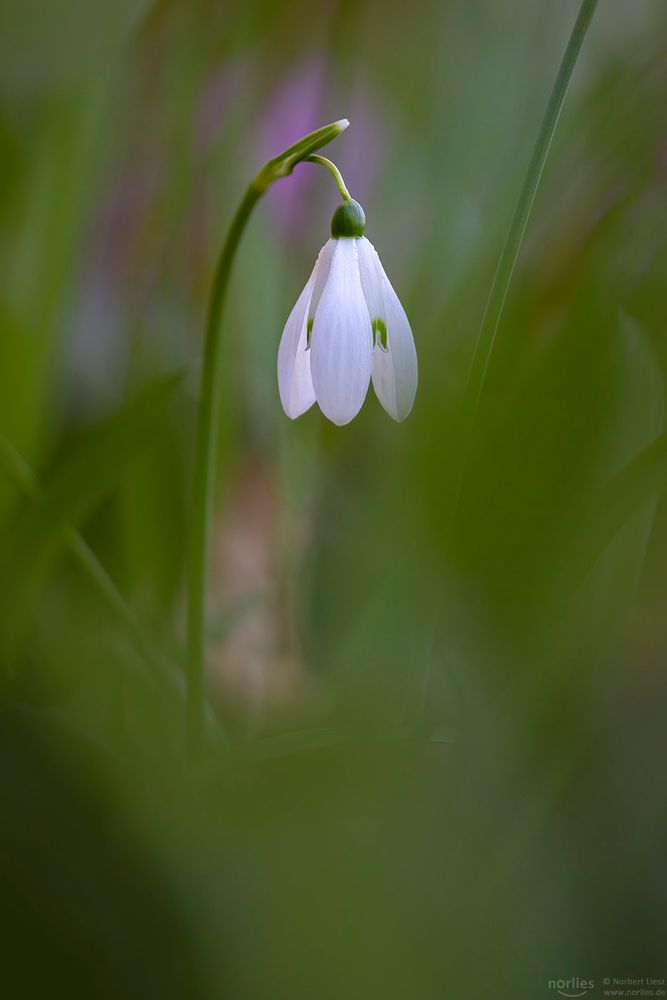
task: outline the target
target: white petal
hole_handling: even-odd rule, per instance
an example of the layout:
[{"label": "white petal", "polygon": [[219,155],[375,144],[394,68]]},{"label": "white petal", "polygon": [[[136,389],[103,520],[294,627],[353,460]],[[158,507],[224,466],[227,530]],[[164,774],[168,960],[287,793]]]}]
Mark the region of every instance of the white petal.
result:
[{"label": "white petal", "polygon": [[312,296],[308,312],[308,320],[311,326],[324,289],[328,280],[329,275],[334,252],[338,241],[330,238],[321,250],[316,262],[315,269],[315,282]]},{"label": "white petal", "polygon": [[310,352],[306,350],[307,338],[307,316],[315,282],[317,267],[317,263],[287,321],[280,341],[277,364],[279,392],[282,405],[285,412],[291,419],[295,419],[311,407],[315,400],[310,368]]},{"label": "white petal", "polygon": [[[376,251],[367,240],[361,239],[360,255],[363,283],[365,274],[365,289],[372,320],[382,320],[386,329],[386,349],[383,348],[383,337],[378,329],[373,355],[372,378],[375,391],[382,405],[392,418],[398,421],[405,420],[412,408],[418,383],[418,368],[416,351],[410,325],[404,310],[382,266]],[[378,305],[378,296],[382,301]]]},{"label": "white petal", "polygon": [[373,246],[364,236],[357,240],[357,247],[361,282],[371,319],[384,318],[384,309],[381,284],[382,280],[382,271],[377,254]]},{"label": "white petal", "polygon": [[337,425],[346,424],[359,412],[366,395],[370,379],[372,356],[372,327],[361,285],[355,239],[341,238],[336,240],[328,279],[315,314],[311,340],[311,372],[317,401],[324,414]]}]

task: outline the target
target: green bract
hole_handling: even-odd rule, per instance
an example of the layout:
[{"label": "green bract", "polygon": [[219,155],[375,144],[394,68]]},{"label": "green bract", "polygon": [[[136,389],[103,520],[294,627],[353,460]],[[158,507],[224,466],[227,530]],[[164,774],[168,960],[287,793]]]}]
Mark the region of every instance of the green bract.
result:
[{"label": "green bract", "polygon": [[348,119],[341,119],[310,133],[266,163],[253,182],[255,187],[262,192],[268,189],[275,180],[289,175],[297,164],[306,160],[312,155],[335,138],[348,127],[349,123]]}]

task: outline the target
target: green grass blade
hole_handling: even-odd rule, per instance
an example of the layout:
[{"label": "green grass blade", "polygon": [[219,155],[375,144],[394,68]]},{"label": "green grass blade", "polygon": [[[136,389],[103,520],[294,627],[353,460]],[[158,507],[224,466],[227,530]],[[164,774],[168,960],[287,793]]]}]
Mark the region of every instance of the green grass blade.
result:
[{"label": "green grass blade", "polygon": [[134,629],[132,617],[111,579],[73,528],[115,484],[123,471],[155,439],[179,378],[172,376],[154,385],[138,399],[107,420],[86,432],[72,448],[41,491],[32,471],[6,440],[1,440],[0,461],[22,491],[35,502],[19,513],[3,558],[2,588],[6,651],[16,650],[19,637],[25,633],[39,591],[62,546],[67,545],[126,623]]},{"label": "green grass blade", "polygon": [[591,519],[593,527],[588,529],[580,565],[582,576],[588,571],[607,546],[639,507],[657,493],[667,488],[667,432],[663,432],[651,444],[646,447],[611,480],[600,494],[595,505]]},{"label": "green grass blade", "polygon": [[[467,379],[465,398],[463,426],[465,440],[469,442],[476,422],[477,412],[497,333],[529,218],[575,66],[598,0],[583,0],[554,83],[519,197],[491,286]],[[464,464],[467,459],[467,448],[463,456]]]},{"label": "green grass blade", "polygon": [[[135,639],[141,632],[135,618],[109,574],[81,535],[69,525],[65,525],[65,545],[84,571],[95,585],[98,591],[112,610],[124,623]],[[38,480],[32,469],[20,454],[6,438],[0,434],[0,462],[7,476],[27,498],[36,501],[42,496],[42,490]]]},{"label": "green grass blade", "polygon": [[[158,649],[146,634],[109,573],[81,534],[68,523],[64,528],[64,539],[66,548],[96,588],[101,597],[123,625],[139,656],[152,676],[166,684],[170,691],[183,703],[185,699],[185,680],[182,668]],[[36,501],[42,496],[42,487],[35,473],[23,457],[4,436],[0,433],[0,464],[7,476],[26,498]],[[207,731],[224,739],[224,732],[207,703],[205,710]]]}]

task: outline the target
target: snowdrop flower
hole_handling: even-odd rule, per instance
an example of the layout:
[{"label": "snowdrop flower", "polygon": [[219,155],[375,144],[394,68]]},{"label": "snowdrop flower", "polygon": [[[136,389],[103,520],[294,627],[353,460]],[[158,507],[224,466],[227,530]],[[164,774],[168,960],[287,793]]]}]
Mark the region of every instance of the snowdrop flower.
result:
[{"label": "snowdrop flower", "polygon": [[418,379],[417,357],[409,321],[373,246],[364,236],[365,214],[356,200],[348,199],[339,206],[332,219],[331,238],[321,250],[312,273],[285,325],[278,352],[278,380],[281,403],[287,415],[294,420],[317,402],[324,415],[335,424],[344,425],[351,421],[363,405],[371,378],[378,400],[393,419],[401,421],[407,417],[413,405]]}]

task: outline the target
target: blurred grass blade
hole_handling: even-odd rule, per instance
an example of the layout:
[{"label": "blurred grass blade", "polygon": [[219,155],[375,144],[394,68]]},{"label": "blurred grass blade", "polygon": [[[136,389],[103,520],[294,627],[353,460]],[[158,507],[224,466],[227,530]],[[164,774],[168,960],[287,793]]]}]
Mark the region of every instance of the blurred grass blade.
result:
[{"label": "blurred grass blade", "polygon": [[34,500],[39,496],[40,490],[37,478],[28,464],[16,449],[4,436],[0,433],[0,462],[7,476],[26,497]]},{"label": "blurred grass blade", "polygon": [[588,532],[581,564],[583,575],[589,570],[607,546],[639,507],[656,493],[667,488],[667,432],[663,432],[607,484],[596,505],[594,521]]},{"label": "blurred grass blade", "polygon": [[[502,314],[531,211],[577,59],[585,36],[597,4],[597,0],[583,0],[552,89],[520,194],[491,286],[467,379],[463,420],[464,442],[469,441],[476,421],[477,411]],[[463,460],[464,465],[468,449],[464,447]]]},{"label": "blurred grass blade", "polygon": [[[661,364],[650,336],[637,319],[621,311],[619,315],[613,367],[609,373],[616,388],[613,407],[613,421],[608,424],[609,440],[607,447],[606,473],[590,499],[584,532],[581,537],[574,571],[578,580],[596,565],[607,579],[604,588],[607,603],[610,599],[611,573],[616,579],[620,594],[617,620],[621,618],[621,608],[634,601],[628,589],[638,583],[653,523],[656,494],[667,484],[667,450],[664,443],[665,419],[665,390]],[[604,567],[598,566],[604,550],[607,555]]]},{"label": "blurred grass blade", "polygon": [[[181,375],[166,378],[155,384],[137,399],[107,420],[86,432],[72,446],[39,495],[39,491],[27,466],[15,457],[14,468],[17,481],[36,501],[31,507],[20,512],[3,556],[1,594],[4,613],[4,634],[5,654],[11,660],[27,630],[41,586],[63,545],[72,543],[71,526],[81,520],[115,484],[124,470],[155,439]],[[87,563],[89,572],[93,571],[98,586],[104,587],[107,597],[112,598],[105,570],[100,576],[96,559],[91,565],[88,553],[74,540],[79,559]],[[2,449],[5,463],[11,456],[6,447]],[[117,610],[119,606],[115,596],[113,600]]]},{"label": "blurred grass blade", "polygon": [[[64,541],[67,549],[94,585],[111,610],[123,624],[141,659],[154,679],[165,684],[170,692],[182,703],[185,699],[185,680],[182,668],[158,649],[146,634],[108,572],[83,537],[69,523],[64,528]],[[31,467],[7,439],[0,433],[0,464],[8,476],[25,496],[36,501],[42,496],[42,487]],[[224,740],[225,735],[220,722],[207,703],[206,708],[206,725],[208,734]]]},{"label": "blurred grass blade", "polygon": [[[138,651],[148,666],[154,669],[162,666],[159,654],[153,650],[136,619],[110,575],[82,536],[71,525],[66,525],[64,530],[66,547],[96,587],[102,597],[110,608],[123,623],[133,640]],[[6,438],[0,434],[0,463],[8,476],[25,496],[36,501],[42,494],[40,483],[29,465]]]}]

